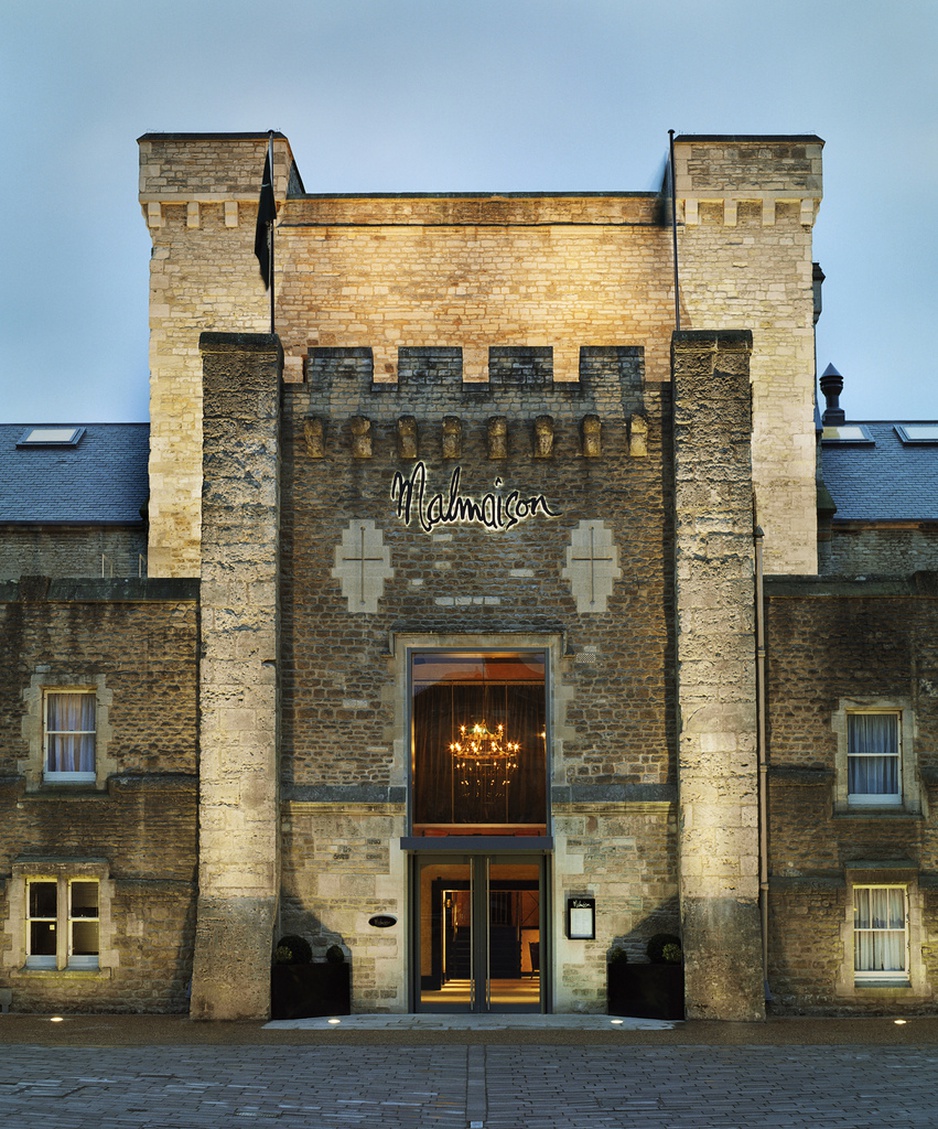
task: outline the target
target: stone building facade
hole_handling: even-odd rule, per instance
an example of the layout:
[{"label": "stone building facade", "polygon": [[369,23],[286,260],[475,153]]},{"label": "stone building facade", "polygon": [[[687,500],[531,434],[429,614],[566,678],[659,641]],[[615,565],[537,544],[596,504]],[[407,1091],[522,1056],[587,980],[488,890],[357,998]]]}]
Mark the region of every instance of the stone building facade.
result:
[{"label": "stone building facade", "polygon": [[[25,577],[0,584],[0,750],[0,849],[4,913],[0,942],[0,983],[19,1010],[182,1011],[186,1006],[195,924],[195,871],[198,855],[198,769],[196,751],[198,586],[190,581],[113,581]],[[75,730],[71,723],[54,720],[63,701],[89,702],[91,719],[82,724],[94,756],[73,763],[66,745],[82,737],[49,734],[52,728]],[[61,757],[50,758],[51,741],[58,741]]]},{"label": "stone building facade", "polygon": [[354,1010],[604,1011],[608,953],[623,947],[636,962],[655,933],[682,938],[687,1016],[756,1020],[771,1006],[788,1011],[926,1008],[933,1001],[931,776],[932,582],[925,573],[870,583],[817,573],[819,536],[829,562],[830,511],[819,505],[813,330],[817,310],[810,236],[822,193],[819,138],[678,137],[674,142],[681,328],[675,329],[669,200],[656,193],[357,196],[307,194],[284,136],[272,136],[276,217],[275,334],[252,248],[266,136],[149,134],[141,139],[140,199],[151,235],[151,376],[147,580],[58,580],[40,552],[0,588],[6,618],[0,780],[11,813],[0,842],[0,986],[20,1009],[183,1010],[201,1019],[267,1015],[271,954],[280,935],[303,934],[318,956],[338,944],[351,960]]}]

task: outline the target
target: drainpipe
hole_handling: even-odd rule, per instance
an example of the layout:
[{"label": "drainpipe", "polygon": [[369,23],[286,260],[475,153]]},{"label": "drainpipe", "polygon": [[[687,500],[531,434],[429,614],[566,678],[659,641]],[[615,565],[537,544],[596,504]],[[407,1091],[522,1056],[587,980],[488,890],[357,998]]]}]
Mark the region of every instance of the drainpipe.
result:
[{"label": "drainpipe", "polygon": [[756,669],[757,717],[757,748],[759,779],[758,789],[759,799],[759,869],[763,980],[766,1001],[771,999],[768,978],[768,920],[769,916],[768,891],[768,815],[765,664],[766,653],[765,642],[765,617],[763,583],[763,547],[764,531],[757,525],[754,531],[755,567]]}]

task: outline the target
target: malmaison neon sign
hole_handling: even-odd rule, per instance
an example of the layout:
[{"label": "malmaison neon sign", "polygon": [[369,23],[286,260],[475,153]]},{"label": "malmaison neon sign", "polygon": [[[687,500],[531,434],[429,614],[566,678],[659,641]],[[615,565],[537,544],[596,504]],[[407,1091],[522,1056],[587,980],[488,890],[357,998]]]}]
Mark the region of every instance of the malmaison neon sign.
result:
[{"label": "malmaison neon sign", "polygon": [[396,516],[407,525],[416,519],[422,529],[428,533],[438,526],[457,523],[481,525],[489,529],[506,531],[535,516],[558,517],[562,512],[550,508],[544,495],[523,496],[518,490],[502,492],[503,480],[497,476],[494,482],[494,489],[478,498],[460,494],[461,468],[457,466],[452,473],[447,492],[429,494],[426,465],[422,461],[416,463],[408,478],[396,471],[391,485],[391,500],[396,504]]}]

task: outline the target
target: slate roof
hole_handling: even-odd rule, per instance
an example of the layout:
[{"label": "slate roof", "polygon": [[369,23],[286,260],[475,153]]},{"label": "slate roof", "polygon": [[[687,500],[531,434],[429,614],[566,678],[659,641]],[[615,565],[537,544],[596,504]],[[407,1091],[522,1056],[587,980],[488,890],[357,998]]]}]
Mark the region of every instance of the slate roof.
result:
[{"label": "slate roof", "polygon": [[[866,430],[873,442],[864,444],[821,442],[822,478],[837,507],[833,521],[938,521],[938,443],[904,444],[895,428],[908,421],[862,422],[858,425]],[[848,428],[857,426],[856,421],[848,421]],[[917,425],[935,421],[913,421]]]},{"label": "slate roof", "polygon": [[[141,510],[148,498],[149,424],[0,424],[0,523],[142,525]],[[75,446],[16,446],[33,428],[81,426],[84,430]]]}]

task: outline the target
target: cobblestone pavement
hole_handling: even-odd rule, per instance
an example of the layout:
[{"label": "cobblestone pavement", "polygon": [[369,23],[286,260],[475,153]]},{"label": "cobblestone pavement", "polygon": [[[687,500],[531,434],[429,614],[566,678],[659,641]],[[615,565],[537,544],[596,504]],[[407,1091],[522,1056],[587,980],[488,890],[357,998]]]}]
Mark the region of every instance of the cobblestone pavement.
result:
[{"label": "cobblestone pavement", "polygon": [[74,1046],[27,1044],[0,1044],[0,1125],[14,1129],[223,1129],[233,1126],[271,1125],[288,1129],[360,1127],[388,1129],[734,1129],[742,1127],[837,1127],[841,1129],[938,1126],[938,1045],[771,1045],[741,1046],[673,1045],[439,1045],[240,1045]]}]

